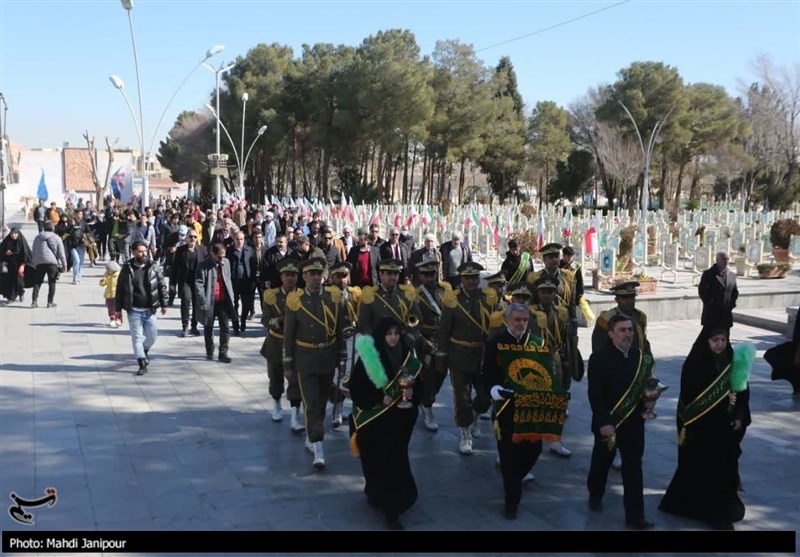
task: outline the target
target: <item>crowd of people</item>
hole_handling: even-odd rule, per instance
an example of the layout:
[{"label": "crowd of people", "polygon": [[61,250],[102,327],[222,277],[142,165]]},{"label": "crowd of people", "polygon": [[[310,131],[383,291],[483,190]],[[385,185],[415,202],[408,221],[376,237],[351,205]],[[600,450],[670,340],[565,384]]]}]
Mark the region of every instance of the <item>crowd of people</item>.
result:
[{"label": "crowd of people", "polygon": [[[600,513],[610,467],[622,470],[626,525],[641,530],[654,526],[644,516],[642,464],[646,428],[656,396],[647,393],[655,362],[647,335],[647,317],[636,308],[636,283],[625,283],[613,288],[617,306],[596,316],[587,371],[578,347],[578,322],[592,316],[584,300],[583,275],[570,247],[547,243],[538,250],[542,266],[512,238],[500,271],[488,276],[459,232],[440,245],[435,234],[426,234],[419,249],[406,229],[390,228],[385,239],[378,224],[354,231],[347,225],[338,230],[318,216],[279,207],[233,205],[216,211],[206,211],[185,198],[139,212],[131,205],[95,211],[90,203],[68,212],[41,204],[34,213],[40,231],[30,248],[18,230],[12,230],[0,246],[4,267],[3,296],[22,301],[27,266],[33,267],[32,307],[37,307],[39,288],[48,277],[48,307],[53,307],[57,275],[71,267],[74,283],[80,283],[85,255],[91,265],[106,261],[101,283],[110,327],[120,327],[126,312],[139,375],[146,375],[158,331],[157,320],[179,297],[182,336],[199,336],[202,324],[207,359],[229,364],[230,335],[244,335],[257,313],[261,313],[262,356],[266,359],[274,422],[283,421],[283,396],[289,403],[292,433],[303,434],[316,471],[327,467],[323,446],[327,404],[333,403],[332,426],[349,425],[352,451],[361,458],[367,502],[384,512],[389,528],[402,528],[400,515],[412,506],[418,495],[408,456],[408,446],[419,409],[426,430],[434,432],[440,428],[432,408],[448,375],[452,385],[459,454],[470,456],[484,420],[492,420],[505,496],[504,517],[515,520],[522,490],[545,446],[562,459],[572,456],[562,439],[572,383],[587,375],[594,444],[587,481],[589,509]],[[703,328],[682,369],[678,410],[678,468],[660,507],[664,511],[705,521],[713,528],[729,529],[744,516],[738,469],[741,441],[750,422],[749,390],[734,392],[728,383],[733,355],[728,314],[738,295],[734,279],[726,278],[722,253],[700,285],[704,303]],[[351,416],[343,416],[343,402],[352,400]]]}]

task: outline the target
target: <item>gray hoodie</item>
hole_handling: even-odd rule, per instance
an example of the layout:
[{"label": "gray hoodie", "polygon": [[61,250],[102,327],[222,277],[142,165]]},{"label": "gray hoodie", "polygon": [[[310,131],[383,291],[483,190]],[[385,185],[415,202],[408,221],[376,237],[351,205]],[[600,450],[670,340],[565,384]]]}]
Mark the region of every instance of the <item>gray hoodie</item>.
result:
[{"label": "gray hoodie", "polygon": [[67,266],[63,242],[60,237],[53,232],[43,231],[36,236],[33,242],[32,253],[32,262],[34,266],[49,264],[56,265],[66,269]]}]

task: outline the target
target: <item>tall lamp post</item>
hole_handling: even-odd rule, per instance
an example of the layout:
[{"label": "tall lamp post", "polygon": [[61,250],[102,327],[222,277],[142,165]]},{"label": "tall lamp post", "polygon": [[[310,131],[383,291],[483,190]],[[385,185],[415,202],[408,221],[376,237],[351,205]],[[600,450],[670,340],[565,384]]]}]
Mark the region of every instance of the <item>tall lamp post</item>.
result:
[{"label": "tall lamp post", "polygon": [[142,191],[141,206],[142,212],[149,204],[149,186],[148,163],[151,157],[160,126],[167,111],[172,102],[188,79],[194,74],[197,69],[213,56],[223,51],[224,46],[216,45],[210,48],[203,59],[189,72],[172,95],[158,120],[149,150],[145,150],[145,138],[139,65],[132,17],[133,5],[133,0],[121,0],[122,7],[127,11],[133,49],[137,87],[138,105],[139,116],[137,121],[133,108],[124,91],[124,82],[116,74],[109,77],[114,87],[118,89],[125,100],[135,124],[140,146],[141,160]]},{"label": "tall lamp post", "polygon": [[[244,159],[240,158],[240,153],[244,153],[244,119],[242,123],[242,133],[241,152],[237,152],[234,141],[228,131],[226,127],[222,124],[218,114],[210,104],[205,104],[206,108],[212,113],[217,120],[217,124],[222,128],[229,140],[236,160],[239,176],[239,186],[240,198],[244,198],[244,175],[248,159],[258,139],[264,134],[267,129],[267,125],[263,125],[257,130],[257,134],[252,142],[248,150]],[[248,96],[246,92],[243,95],[243,101],[246,102]],[[219,174],[217,178],[219,181]]]},{"label": "tall lamp post", "polygon": [[10,145],[7,138],[7,115],[8,107],[4,95],[0,92],[0,101],[3,106],[3,112],[0,116],[0,238],[4,237],[5,233],[6,218],[5,203],[6,175],[6,154],[9,153]]},{"label": "tall lamp post", "polygon": [[649,206],[649,168],[652,155],[658,135],[666,121],[675,107],[675,104],[665,116],[658,120],[652,130],[648,141],[646,150],[642,137],[635,120],[626,106],[620,101],[618,101],[632,123],[640,144],[643,156],[643,190],[641,198],[641,209],[646,216]]},{"label": "tall lamp post", "polygon": [[[221,63],[219,68],[215,69],[207,63],[203,63],[204,68],[205,67],[215,74],[216,115],[220,114],[220,78],[222,74],[228,71],[236,65],[232,63],[227,66],[225,66]],[[219,208],[221,204],[221,178],[219,174],[216,174],[216,204]],[[220,150],[220,125],[221,125],[219,117],[217,116],[216,141],[216,159],[219,160]]]}]

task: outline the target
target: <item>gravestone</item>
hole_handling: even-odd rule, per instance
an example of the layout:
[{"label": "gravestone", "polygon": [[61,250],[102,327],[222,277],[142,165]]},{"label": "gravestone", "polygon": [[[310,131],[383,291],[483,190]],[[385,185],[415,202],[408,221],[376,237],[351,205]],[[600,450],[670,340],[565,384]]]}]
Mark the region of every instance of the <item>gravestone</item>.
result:
[{"label": "gravestone", "polygon": [[714,246],[716,242],[718,236],[716,230],[707,228],[705,234],[704,246]]},{"label": "gravestone", "polygon": [[615,250],[609,249],[604,249],[600,254],[600,265],[599,265],[601,273],[613,276],[615,272],[615,268],[616,254]]},{"label": "gravestone", "polygon": [[750,263],[755,264],[760,264],[763,256],[763,248],[762,243],[756,240],[752,240],[747,247],[747,259]]},{"label": "gravestone", "polygon": [[610,238],[607,245],[607,249],[610,249],[616,252],[620,251],[619,250],[619,245],[620,241],[619,236],[614,235]]},{"label": "gravestone", "polygon": [[633,249],[633,261],[640,263],[646,263],[646,243],[645,239],[641,236],[637,236],[634,240]]},{"label": "gravestone", "polygon": [[732,235],[732,246],[737,250],[745,244],[744,234],[740,228],[737,228]]},{"label": "gravestone", "polygon": [[710,251],[708,246],[703,246],[696,249],[694,253],[694,264],[695,270],[699,271],[703,271],[709,268],[710,264]]},{"label": "gravestone", "polygon": [[666,244],[664,251],[664,257],[663,266],[669,269],[673,269],[677,267],[678,260],[679,246],[676,242],[672,244]]},{"label": "gravestone", "polygon": [[697,247],[698,242],[697,239],[698,237],[692,234],[693,235],[689,235],[685,243],[686,250],[687,256],[691,257]]},{"label": "gravestone", "polygon": [[791,256],[800,257],[800,236],[791,235],[789,248]]}]

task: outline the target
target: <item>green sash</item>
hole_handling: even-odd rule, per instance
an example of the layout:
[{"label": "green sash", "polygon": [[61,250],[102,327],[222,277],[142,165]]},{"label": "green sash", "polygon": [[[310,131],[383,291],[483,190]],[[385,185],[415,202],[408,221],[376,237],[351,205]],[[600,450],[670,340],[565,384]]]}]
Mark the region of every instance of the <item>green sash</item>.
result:
[{"label": "green sash", "polygon": [[414,357],[412,352],[409,352],[401,368],[396,373],[392,380],[383,389],[386,395],[392,398],[391,404],[387,406],[381,403],[370,408],[364,408],[354,407],[353,418],[356,430],[364,426],[380,416],[390,408],[400,401],[403,392],[398,383],[399,377],[407,371],[416,379],[421,369],[422,363]]},{"label": "green sash", "polygon": [[526,271],[529,269],[530,257],[530,252],[522,252],[520,262],[518,267],[508,282],[510,284],[514,284],[522,280],[525,276]]},{"label": "green sash", "polygon": [[731,364],[728,365],[709,386],[692,401],[688,405],[679,400],[677,410],[677,414],[683,425],[679,437],[679,444],[683,444],[686,438],[686,427],[697,421],[723,401],[727,399],[731,389],[730,388]]},{"label": "green sash", "polygon": [[611,411],[611,422],[615,429],[619,428],[622,424],[638,406],[642,399],[646,380],[652,375],[655,363],[651,354],[640,351],[640,359],[638,368],[633,380],[626,391]]},{"label": "green sash", "polygon": [[[513,442],[546,440],[551,442],[560,440],[570,394],[561,386],[560,378],[556,377],[553,367],[552,354],[542,338],[529,335],[522,344],[498,344],[501,362],[506,375],[505,387],[514,391]],[[503,401],[496,413],[498,417],[505,409],[510,401]]]}]

